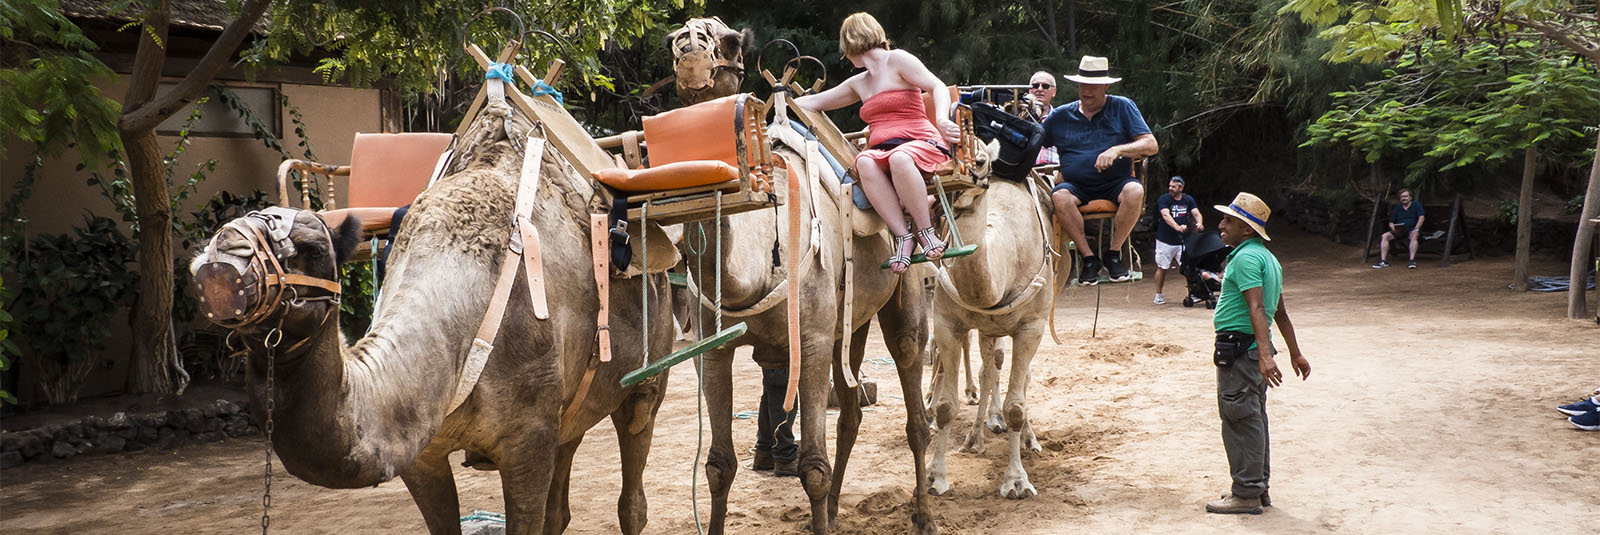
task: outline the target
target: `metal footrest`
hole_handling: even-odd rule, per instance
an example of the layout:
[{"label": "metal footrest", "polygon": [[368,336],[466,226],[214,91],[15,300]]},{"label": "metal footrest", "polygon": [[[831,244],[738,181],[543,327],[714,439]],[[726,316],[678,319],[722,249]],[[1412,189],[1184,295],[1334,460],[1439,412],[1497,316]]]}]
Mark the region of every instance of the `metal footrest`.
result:
[{"label": "metal footrest", "polygon": [[717,333],[710,337],[699,340],[690,345],[663,358],[650,363],[643,367],[627,374],[621,379],[621,386],[631,386],[658,374],[676,364],[733,340],[744,334],[748,328],[744,322],[740,322]]}]

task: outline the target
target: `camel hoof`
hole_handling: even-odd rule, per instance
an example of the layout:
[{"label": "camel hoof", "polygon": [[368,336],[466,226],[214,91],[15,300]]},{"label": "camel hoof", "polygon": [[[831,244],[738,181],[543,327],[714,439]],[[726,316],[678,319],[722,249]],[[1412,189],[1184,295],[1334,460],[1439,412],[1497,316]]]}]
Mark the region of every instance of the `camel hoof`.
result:
[{"label": "camel hoof", "polygon": [[1025,442],[1025,448],[1032,453],[1039,453],[1043,450],[1041,443],[1034,437],[1030,436]]},{"label": "camel hoof", "polygon": [[965,393],[965,404],[971,406],[977,405],[979,401],[979,396],[976,390],[969,389]]},{"label": "camel hoof", "polygon": [[1025,475],[1016,479],[1003,482],[1000,489],[1001,496],[1008,499],[1025,499],[1037,495],[1037,491],[1031,484]]},{"label": "camel hoof", "polygon": [[948,493],[950,489],[950,485],[947,479],[941,476],[936,476],[930,475],[930,479],[928,489],[929,494],[933,496],[940,496]]},{"label": "camel hoof", "polygon": [[1004,434],[1008,432],[1008,427],[1003,418],[998,414],[993,414],[987,419],[986,426],[990,432],[999,435]]},{"label": "camel hoof", "polygon": [[974,430],[974,432],[968,433],[965,441],[960,450],[961,452],[979,455],[985,453],[987,444],[981,433]]}]

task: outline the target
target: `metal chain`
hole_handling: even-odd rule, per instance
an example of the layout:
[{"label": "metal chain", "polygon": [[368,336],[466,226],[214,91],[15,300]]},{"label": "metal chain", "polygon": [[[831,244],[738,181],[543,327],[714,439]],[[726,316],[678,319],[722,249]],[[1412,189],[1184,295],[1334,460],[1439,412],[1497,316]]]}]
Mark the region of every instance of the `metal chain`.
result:
[{"label": "metal chain", "polygon": [[275,426],[273,414],[275,407],[275,350],[282,339],[281,324],[269,332],[264,342],[268,360],[267,367],[266,418],[263,429],[266,438],[265,449],[264,492],[262,500],[263,512],[260,522],[263,535],[267,533],[271,522],[270,518],[271,496],[273,445],[272,437]]}]

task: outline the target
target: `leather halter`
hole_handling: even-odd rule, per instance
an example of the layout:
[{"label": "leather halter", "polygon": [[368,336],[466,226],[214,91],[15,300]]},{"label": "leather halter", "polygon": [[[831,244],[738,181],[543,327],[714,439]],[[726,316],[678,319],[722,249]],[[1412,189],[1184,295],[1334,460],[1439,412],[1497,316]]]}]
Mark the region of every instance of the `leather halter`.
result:
[{"label": "leather halter", "polygon": [[[259,211],[252,212],[225,225],[207,246],[207,261],[196,270],[194,279],[200,295],[200,309],[209,320],[221,326],[234,329],[259,323],[275,314],[292,301],[304,299],[297,287],[317,288],[330,293],[328,299],[336,305],[340,299],[341,287],[339,281],[286,272],[281,262],[298,254],[289,237],[297,210],[279,207],[272,207]],[[220,258],[216,239],[229,230],[243,236],[251,250],[248,258]],[[324,222],[322,230],[331,245],[331,233]],[[324,321],[338,307],[334,306],[325,314]]]}]

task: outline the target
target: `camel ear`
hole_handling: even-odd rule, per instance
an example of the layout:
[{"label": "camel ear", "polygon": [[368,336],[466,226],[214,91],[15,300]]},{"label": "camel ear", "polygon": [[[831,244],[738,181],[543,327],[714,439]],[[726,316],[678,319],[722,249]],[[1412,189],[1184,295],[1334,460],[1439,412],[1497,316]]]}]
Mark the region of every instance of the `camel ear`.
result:
[{"label": "camel ear", "polygon": [[727,30],[718,35],[718,53],[724,59],[732,59],[741,57],[745,49],[745,45],[742,33],[730,30]]},{"label": "camel ear", "polygon": [[753,48],[755,44],[755,33],[749,28],[745,28],[740,32],[741,38],[740,46],[741,50],[741,56],[746,53],[749,53]]},{"label": "camel ear", "polygon": [[333,252],[336,263],[341,264],[351,257],[356,249],[362,242],[362,224],[359,218],[355,216],[350,216],[337,223],[336,227],[330,229]]}]

